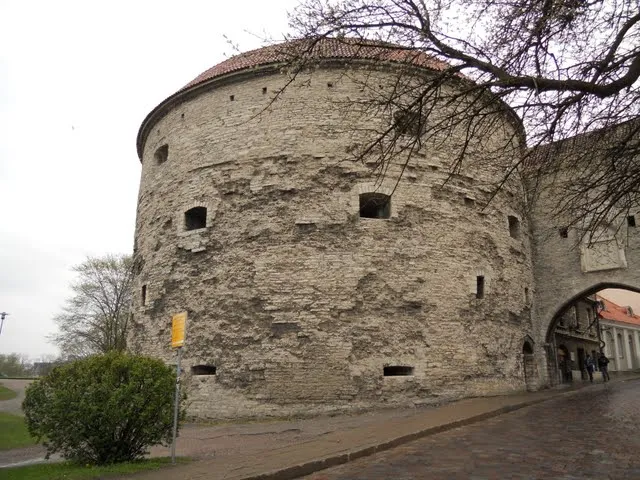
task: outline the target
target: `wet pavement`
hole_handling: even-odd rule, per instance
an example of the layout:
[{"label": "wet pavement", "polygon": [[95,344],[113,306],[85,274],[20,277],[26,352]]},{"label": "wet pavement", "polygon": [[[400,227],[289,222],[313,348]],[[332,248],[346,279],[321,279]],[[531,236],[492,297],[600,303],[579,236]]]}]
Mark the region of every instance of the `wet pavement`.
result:
[{"label": "wet pavement", "polygon": [[640,381],[636,380],[596,386],[569,396],[561,396],[555,399],[481,422],[440,433],[330,469],[323,470],[303,478],[307,480],[350,480],[471,479],[475,480],[496,479],[623,479],[627,480],[640,479]]}]

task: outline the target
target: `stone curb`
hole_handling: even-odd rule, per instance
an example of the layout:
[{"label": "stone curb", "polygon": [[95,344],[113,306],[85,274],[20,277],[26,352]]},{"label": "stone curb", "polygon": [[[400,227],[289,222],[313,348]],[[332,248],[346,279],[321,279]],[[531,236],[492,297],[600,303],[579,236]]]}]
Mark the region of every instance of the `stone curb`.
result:
[{"label": "stone curb", "polygon": [[[413,432],[381,443],[322,458],[264,473],[247,475],[236,480],[291,480],[352,461],[375,453],[384,451],[421,438],[482,421],[564,396],[570,396],[589,388],[604,384],[597,383],[566,391],[558,392],[545,397],[505,406],[463,419]],[[640,378],[640,377],[616,380],[624,382]]]},{"label": "stone curb", "polygon": [[406,443],[428,436],[481,421],[549,400],[557,396],[546,398],[538,399],[518,404],[511,405],[460,420],[440,425],[404,435],[378,444],[323,458],[265,473],[249,475],[237,480],[292,480],[325,469],[343,464],[379,452],[391,449]]}]

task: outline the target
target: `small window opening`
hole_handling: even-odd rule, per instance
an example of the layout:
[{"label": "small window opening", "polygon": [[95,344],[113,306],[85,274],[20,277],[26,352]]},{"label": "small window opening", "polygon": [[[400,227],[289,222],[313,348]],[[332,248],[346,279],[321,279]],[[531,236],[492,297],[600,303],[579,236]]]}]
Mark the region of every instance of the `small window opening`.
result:
[{"label": "small window opening", "polygon": [[634,215],[631,215],[627,217],[627,226],[635,228],[636,226],[636,220]]},{"label": "small window opening", "polygon": [[262,90],[262,94],[266,94],[267,92],[267,87],[263,87]]},{"label": "small window opening", "polygon": [[328,88],[332,88],[333,87],[333,83],[332,82],[328,82],[327,85]]},{"label": "small window opening", "polygon": [[142,285],[141,292],[141,303],[144,307],[147,303],[147,285]]},{"label": "small window opening", "polygon": [[154,154],[154,157],[156,164],[161,164],[167,161],[168,157],[168,145],[164,144],[157,149]]},{"label": "small window opening", "polygon": [[530,355],[534,353],[531,344],[527,341],[525,341],[523,345],[522,353]]},{"label": "small window opening", "polygon": [[234,95],[230,95],[229,99],[231,100],[229,101],[234,101],[235,98]]},{"label": "small window opening", "polygon": [[191,367],[191,371],[192,375],[215,375],[216,373],[216,368],[215,366],[207,365],[196,365]]},{"label": "small window opening", "polygon": [[525,304],[527,305],[530,303],[529,288],[527,287],[526,286],[524,290]]},{"label": "small window opening", "polygon": [[414,367],[408,366],[384,366],[383,369],[383,376],[408,376],[413,375]]},{"label": "small window opening", "polygon": [[623,343],[623,338],[621,333],[618,333],[617,336],[617,347],[619,355],[619,358],[624,358]]},{"label": "small window opening", "polygon": [[513,216],[508,216],[509,230],[510,236],[513,238],[518,239],[520,236],[520,222],[517,217]]},{"label": "small window opening", "polygon": [[185,230],[192,230],[204,228],[206,227],[206,223],[207,209],[204,207],[195,207],[185,212],[184,220],[185,218]]},{"label": "small window opening", "polygon": [[414,137],[418,137],[424,134],[426,130],[426,118],[419,112],[412,111],[405,109],[394,111],[394,127],[398,135],[410,135]]},{"label": "small window opening", "polygon": [[471,207],[475,205],[475,201],[474,199],[469,197],[465,197],[464,200],[465,205],[469,207]]},{"label": "small window opening", "polygon": [[562,227],[559,229],[559,233],[560,237],[565,239],[568,238],[568,227]]},{"label": "small window opening", "polygon": [[476,298],[480,299],[484,297],[485,277],[483,276],[477,276],[476,287]]},{"label": "small window opening", "polygon": [[390,196],[378,193],[365,193],[360,195],[359,199],[360,211],[360,218],[368,218],[383,219],[390,218]]}]

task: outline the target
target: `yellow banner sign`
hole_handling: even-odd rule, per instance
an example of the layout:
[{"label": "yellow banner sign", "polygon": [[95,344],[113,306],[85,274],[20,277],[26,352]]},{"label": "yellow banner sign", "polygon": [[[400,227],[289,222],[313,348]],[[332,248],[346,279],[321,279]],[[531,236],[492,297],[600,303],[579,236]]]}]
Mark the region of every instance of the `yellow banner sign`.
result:
[{"label": "yellow banner sign", "polygon": [[184,345],[185,335],[185,328],[187,316],[187,312],[184,312],[177,314],[172,317],[172,331],[171,344],[172,348],[179,348]]}]

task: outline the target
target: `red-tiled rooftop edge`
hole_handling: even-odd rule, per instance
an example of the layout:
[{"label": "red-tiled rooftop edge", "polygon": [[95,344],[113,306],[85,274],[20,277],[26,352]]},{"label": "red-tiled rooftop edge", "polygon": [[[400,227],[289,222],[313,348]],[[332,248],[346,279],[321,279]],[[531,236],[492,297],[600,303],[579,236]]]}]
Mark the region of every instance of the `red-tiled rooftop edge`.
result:
[{"label": "red-tiled rooftop edge", "polygon": [[[186,93],[204,84],[213,79],[237,72],[248,71],[255,68],[281,64],[285,66],[290,62],[294,67],[314,66],[318,61],[329,60],[361,60],[410,66],[436,71],[444,71],[451,67],[447,63],[430,56],[420,51],[388,43],[350,38],[324,38],[315,40],[295,40],[265,47],[239,54],[224,61],[207,70],[155,107],[143,121],[137,135],[137,147],[138,157],[142,162],[142,150],[148,128],[153,125],[156,119],[169,109],[173,102],[177,101]],[[455,77],[466,78],[458,72],[453,72]]]},{"label": "red-tiled rooftop edge", "polygon": [[433,70],[443,71],[450,67],[447,63],[429,56],[418,50],[405,49],[396,45],[357,39],[341,38],[325,38],[317,41],[307,40],[297,40],[269,46],[239,54],[224,61],[207,70],[183,87],[184,90],[209,80],[229,73],[275,63],[285,63],[294,59],[302,58],[311,61],[327,59],[359,59],[409,64]]},{"label": "red-tiled rooftop edge", "polygon": [[617,304],[601,296],[596,296],[597,300],[603,301],[605,309],[599,311],[599,314],[603,319],[618,322],[630,324],[640,325],[640,317],[634,313],[630,314],[627,307],[617,305]]}]

